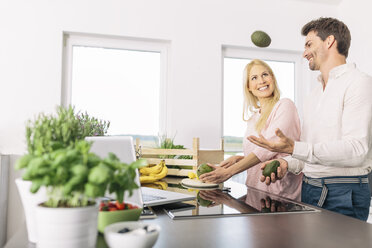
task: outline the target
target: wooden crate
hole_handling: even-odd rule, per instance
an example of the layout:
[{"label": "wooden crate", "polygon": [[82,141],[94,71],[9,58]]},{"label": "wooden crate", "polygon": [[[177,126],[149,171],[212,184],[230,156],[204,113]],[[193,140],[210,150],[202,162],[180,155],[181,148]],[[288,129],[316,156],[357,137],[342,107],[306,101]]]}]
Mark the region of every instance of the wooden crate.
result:
[{"label": "wooden crate", "polygon": [[[217,164],[224,160],[224,142],[221,138],[220,149],[218,150],[200,150],[199,142],[199,138],[193,138],[193,144],[192,149],[167,149],[147,148],[141,147],[140,141],[137,137],[136,142],[136,152],[139,157],[146,159],[149,164],[158,164],[162,160],[161,156],[176,155],[187,155],[192,156],[192,159],[173,159],[165,158],[165,164],[169,166],[167,175],[187,177],[188,173],[197,169],[197,166],[203,163],[208,163]],[[177,166],[180,168],[170,168],[173,166]]]}]

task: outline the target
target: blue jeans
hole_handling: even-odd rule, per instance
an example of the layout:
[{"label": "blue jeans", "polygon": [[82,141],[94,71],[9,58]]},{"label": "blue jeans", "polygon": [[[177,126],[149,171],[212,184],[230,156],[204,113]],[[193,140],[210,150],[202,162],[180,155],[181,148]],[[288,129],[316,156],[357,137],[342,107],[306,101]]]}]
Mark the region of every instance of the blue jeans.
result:
[{"label": "blue jeans", "polygon": [[[322,208],[342,214],[359,219],[365,221],[368,219],[369,211],[371,200],[371,195],[370,188],[368,183],[337,183],[333,184],[325,184],[328,189],[328,193]],[[303,181],[302,188],[301,196],[302,198],[302,202],[312,205],[316,206],[321,196],[322,188],[308,184]],[[362,178],[367,176],[354,177],[357,178]],[[339,177],[326,177],[329,178],[341,178]],[[344,178],[355,178],[353,177],[341,177]]]}]

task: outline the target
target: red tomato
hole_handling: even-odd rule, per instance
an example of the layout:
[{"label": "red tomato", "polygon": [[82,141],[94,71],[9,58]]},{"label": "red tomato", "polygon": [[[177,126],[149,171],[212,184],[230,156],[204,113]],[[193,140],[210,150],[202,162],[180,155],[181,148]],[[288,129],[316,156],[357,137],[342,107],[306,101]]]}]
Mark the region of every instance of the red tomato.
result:
[{"label": "red tomato", "polygon": [[108,211],[116,211],[119,210],[115,207],[110,207],[109,206]]},{"label": "red tomato", "polygon": [[116,208],[119,210],[123,210],[125,208],[125,204],[123,203],[119,203],[117,200],[116,203]]}]

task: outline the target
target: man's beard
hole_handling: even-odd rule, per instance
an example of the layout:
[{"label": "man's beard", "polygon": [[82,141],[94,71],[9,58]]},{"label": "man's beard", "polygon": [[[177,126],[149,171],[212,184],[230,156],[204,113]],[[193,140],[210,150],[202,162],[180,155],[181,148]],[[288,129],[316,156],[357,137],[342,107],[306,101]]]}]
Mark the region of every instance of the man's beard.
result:
[{"label": "man's beard", "polygon": [[314,56],[313,58],[313,61],[311,62],[309,62],[309,69],[313,71],[319,70],[319,65],[318,67],[314,60]]},{"label": "man's beard", "polygon": [[316,69],[315,63],[309,63],[309,69],[313,71],[317,70]]}]

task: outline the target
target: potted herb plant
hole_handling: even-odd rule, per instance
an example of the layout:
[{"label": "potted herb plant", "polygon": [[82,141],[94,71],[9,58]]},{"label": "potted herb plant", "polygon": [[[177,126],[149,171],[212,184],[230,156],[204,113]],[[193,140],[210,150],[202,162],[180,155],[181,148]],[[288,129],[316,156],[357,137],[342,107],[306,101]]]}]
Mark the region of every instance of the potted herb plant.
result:
[{"label": "potted herb plant", "polygon": [[[39,114],[36,119],[32,121],[28,121],[26,128],[26,135],[28,154],[19,159],[16,166],[19,169],[24,168],[31,157],[40,156],[47,154],[51,154],[52,152],[61,148],[65,148],[74,144],[76,140],[81,140],[88,136],[105,135],[111,122],[99,120],[90,116],[86,113],[76,113],[73,107],[64,108],[66,107],[58,106],[56,115]],[[22,179],[17,179],[16,182],[23,206],[25,214],[29,241],[36,243],[37,240],[35,214],[35,206],[39,203],[47,200],[47,196],[45,187],[41,187],[35,194],[30,193],[31,181],[27,181]]]},{"label": "potted herb plant", "polygon": [[[94,247],[96,243],[98,206],[95,202],[96,197],[102,197],[109,188],[111,192],[116,193],[118,201],[123,203],[123,196],[125,191],[131,191],[139,186],[135,184],[136,169],[146,164],[142,159],[128,165],[120,162],[114,154],[110,154],[107,158],[102,159],[93,153],[89,152],[91,145],[88,141],[83,140],[79,140],[65,148],[60,148],[50,153],[46,153],[42,155],[26,155],[18,164],[19,168],[25,168],[23,179],[32,181],[31,192],[35,193],[43,186],[47,188],[48,197],[47,201],[38,205],[36,209],[37,227],[38,238],[37,247]],[[121,183],[116,183],[119,179]]]}]

